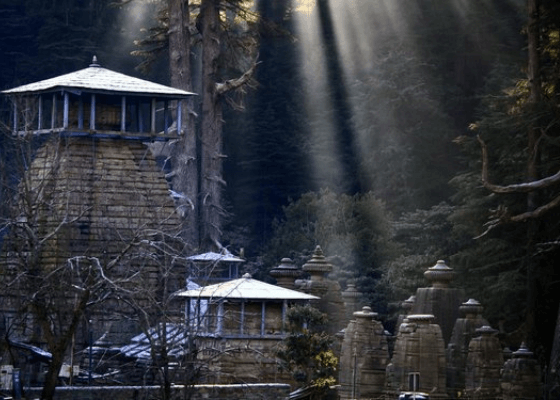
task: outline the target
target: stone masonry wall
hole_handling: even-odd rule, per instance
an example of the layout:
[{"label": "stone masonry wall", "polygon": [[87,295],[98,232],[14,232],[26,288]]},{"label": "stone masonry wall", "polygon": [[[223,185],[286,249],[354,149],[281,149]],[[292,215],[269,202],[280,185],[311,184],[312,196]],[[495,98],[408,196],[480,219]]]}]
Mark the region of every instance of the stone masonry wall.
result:
[{"label": "stone masonry wall", "polygon": [[[184,399],[185,391],[192,397],[186,397],[192,400],[283,400],[289,399],[290,385],[284,384],[239,384],[237,385],[196,385],[192,387],[173,386],[172,391],[173,399]],[[57,388],[54,399],[59,400],[85,399],[94,400],[146,400],[160,397],[160,387],[154,386],[121,386],[119,387],[65,387]],[[40,394],[40,388],[32,388],[25,391],[26,398],[38,398]]]}]

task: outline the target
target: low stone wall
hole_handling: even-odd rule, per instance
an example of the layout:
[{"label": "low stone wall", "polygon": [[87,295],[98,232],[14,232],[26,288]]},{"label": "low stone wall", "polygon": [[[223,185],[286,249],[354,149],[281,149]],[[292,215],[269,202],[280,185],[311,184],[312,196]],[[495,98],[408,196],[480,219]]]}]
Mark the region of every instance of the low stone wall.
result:
[{"label": "low stone wall", "polygon": [[[262,384],[242,384],[220,385],[197,385],[185,388],[181,385],[173,385],[172,390],[172,398],[179,400],[185,399],[196,400],[288,400],[291,386],[287,384],[264,383]],[[161,398],[161,388],[157,386],[105,386],[101,387],[58,387],[55,394],[55,400],[76,400],[80,399],[89,400],[152,400]],[[27,388],[24,394],[25,399],[35,399],[40,398],[41,388]]]}]

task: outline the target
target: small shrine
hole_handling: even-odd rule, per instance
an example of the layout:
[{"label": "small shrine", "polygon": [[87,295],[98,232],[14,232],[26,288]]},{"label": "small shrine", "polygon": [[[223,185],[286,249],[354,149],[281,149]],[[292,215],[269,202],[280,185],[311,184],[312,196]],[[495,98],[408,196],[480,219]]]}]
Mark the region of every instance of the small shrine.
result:
[{"label": "small shrine", "polygon": [[177,292],[175,296],[184,300],[186,325],[199,351],[198,360],[201,364],[210,366],[210,370],[205,374],[205,383],[234,383],[282,381],[291,383],[292,377],[287,371],[278,371],[276,352],[279,344],[288,334],[287,310],[292,304],[306,304],[319,298],[315,296],[263,282],[252,278],[250,274],[246,274],[241,278],[194,289]]},{"label": "small shrine", "polygon": [[397,336],[393,356],[391,362],[387,368],[387,378],[388,394],[395,399],[402,391],[429,393],[431,399],[447,399],[446,372],[446,363],[444,343],[440,327],[434,321],[435,317],[430,314],[416,314],[408,316],[400,326]]},{"label": "small shrine", "polygon": [[501,384],[503,400],[535,400],[541,398],[542,389],[541,374],[541,369],[539,364],[532,353],[527,347],[525,343],[522,343],[518,350],[512,353],[512,358],[506,361],[501,372]]},{"label": "small shrine", "polygon": [[416,294],[411,314],[431,314],[435,316],[435,321],[441,328],[441,329],[446,346],[450,339],[455,322],[459,315],[459,308],[465,300],[464,289],[454,288],[451,286],[455,273],[443,260],[438,260],[436,264],[424,272],[425,278],[431,283],[432,287],[418,288]]},{"label": "small shrine", "polygon": [[303,303],[318,299],[318,297],[304,293],[263,282],[252,278],[250,274],[245,274],[242,278],[194,289],[179,292],[174,296],[185,299],[185,317],[188,325],[194,330],[195,334],[204,336],[213,335],[219,337],[264,337],[269,336],[284,337],[284,328],[287,324],[286,317],[288,306],[294,303]]},{"label": "small shrine", "polygon": [[462,317],[457,319],[454,326],[451,338],[446,350],[447,360],[447,382],[450,394],[453,398],[457,398],[464,389],[465,385],[465,370],[467,357],[471,340],[478,335],[476,330],[489,325],[488,321],[482,317],[483,307],[477,300],[471,298],[466,302],[463,303],[459,309]]},{"label": "small shrine", "polygon": [[475,330],[479,336],[474,338],[470,341],[466,363],[465,372],[465,393],[468,398],[475,399],[501,398],[500,373],[504,365],[503,352],[500,343],[496,335],[499,332],[487,325]]},{"label": "small shrine", "polygon": [[383,325],[377,318],[377,313],[373,312],[370,307],[364,306],[361,311],[353,312],[353,318],[345,329],[341,349],[339,373],[339,383],[340,387],[338,392],[341,399],[381,398],[385,391],[385,380],[386,370],[389,360],[388,344]]},{"label": "small shrine", "polygon": [[226,281],[240,278],[240,264],[246,261],[241,257],[236,256],[224,248],[219,252],[208,252],[187,257],[187,260],[192,264],[189,269],[189,279],[196,281],[197,285],[204,286],[213,283]]},{"label": "small shrine", "polygon": [[303,265],[302,270],[309,275],[309,279],[298,279],[295,283],[296,289],[300,290],[313,295],[318,296],[319,300],[312,301],[311,304],[320,311],[326,314],[328,318],[328,329],[329,333],[336,333],[345,327],[348,321],[346,314],[346,307],[342,296],[340,284],[327,276],[333,269],[333,265],[328,262],[320,246],[316,246],[311,258]]}]

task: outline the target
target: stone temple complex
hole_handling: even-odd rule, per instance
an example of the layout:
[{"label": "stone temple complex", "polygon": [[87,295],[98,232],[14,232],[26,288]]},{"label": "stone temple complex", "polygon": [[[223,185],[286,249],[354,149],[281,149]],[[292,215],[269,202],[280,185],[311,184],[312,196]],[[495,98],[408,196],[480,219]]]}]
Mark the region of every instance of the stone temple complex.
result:
[{"label": "stone temple complex", "polygon": [[[442,260],[425,272],[426,278],[432,282],[432,288],[421,288],[404,303],[405,314],[400,316],[394,339],[394,349],[389,357],[387,350],[388,333],[383,331],[380,322],[376,321],[376,314],[367,306],[360,312],[356,312],[344,332],[339,369],[340,399],[397,399],[400,395],[412,399],[414,394],[435,399],[542,399],[542,386],[540,370],[530,351],[522,343],[512,358],[504,361],[504,350],[496,335],[497,331],[491,328],[483,317],[483,306],[473,298],[465,301],[463,291],[451,287],[453,272]],[[437,320],[450,327],[447,341]],[[415,314],[420,311],[431,313]],[[454,314],[461,317],[453,319]],[[386,376],[381,377],[382,370]]]},{"label": "stone temple complex", "polygon": [[[286,312],[293,305],[310,304],[328,316],[327,333],[336,339],[334,353],[339,357],[337,395],[341,399],[389,399],[417,395],[437,399],[540,399],[542,390],[539,365],[524,343],[507,358],[496,334],[484,317],[483,306],[452,285],[454,271],[441,260],[423,273],[431,286],[420,288],[407,300],[394,332],[387,332],[376,312],[363,301],[361,292],[351,284],[344,289],[328,275],[334,269],[318,245],[305,265],[297,266],[287,257],[269,271],[276,285],[257,280],[241,272],[243,260],[226,252],[187,255],[180,238],[181,210],[149,144],[156,142],[164,143],[185,134],[181,117],[181,102],[194,94],[106,70],[95,61],[86,69],[2,92],[13,101],[12,135],[37,139],[34,155],[21,177],[11,228],[2,239],[0,253],[0,276],[5,290],[0,296],[1,365],[6,377],[15,367],[23,369],[30,384],[40,385],[45,365],[52,361],[44,338],[50,324],[44,313],[76,309],[56,316],[76,324],[71,347],[64,355],[66,367],[60,376],[75,381],[109,385],[121,382],[138,385],[162,383],[153,375],[164,355],[174,384],[186,381],[213,385],[256,385],[261,399],[280,399],[277,388],[263,384],[296,385],[289,373],[280,370],[277,350],[287,336]],[[90,290],[93,297],[85,297],[83,308],[75,300]],[[10,386],[0,375],[0,390]],[[211,398],[206,387],[200,397]],[[220,394],[220,398],[245,398]],[[42,276],[51,277],[51,281],[37,279]]]}]

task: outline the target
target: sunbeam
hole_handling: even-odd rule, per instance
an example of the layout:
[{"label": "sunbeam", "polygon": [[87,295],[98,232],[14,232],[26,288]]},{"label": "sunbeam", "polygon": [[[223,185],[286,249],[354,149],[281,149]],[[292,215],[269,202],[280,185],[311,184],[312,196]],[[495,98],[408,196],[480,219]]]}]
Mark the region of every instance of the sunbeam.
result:
[{"label": "sunbeam", "polygon": [[[490,69],[495,57],[492,51],[497,45],[499,27],[495,26],[496,17],[502,10],[495,4],[480,4],[462,0],[455,0],[438,6],[417,0],[400,1],[396,0],[294,0],[294,9],[300,12],[296,14],[301,73],[305,80],[306,110],[310,125],[310,153],[313,165],[315,188],[328,187],[347,193],[375,188],[380,179],[395,180],[394,187],[410,188],[416,184],[406,179],[411,168],[430,168],[422,165],[416,166],[409,160],[407,147],[427,145],[417,140],[429,134],[422,131],[428,123],[439,126],[442,132],[441,142],[449,143],[452,133],[446,115],[448,105],[436,90],[442,79],[455,79],[467,95],[470,86],[480,78],[470,70],[472,65]],[[458,54],[453,60],[438,59],[438,54]],[[498,5],[511,8],[507,0]],[[513,4],[521,4],[520,0],[508,0]]]},{"label": "sunbeam", "polygon": [[328,92],[328,83],[325,78],[326,74],[326,58],[322,48],[322,41],[319,33],[320,29],[317,12],[314,6],[314,1],[306,1],[304,7],[298,3],[296,9],[301,11],[297,15],[297,33],[299,44],[298,48],[301,67],[301,72],[304,82],[303,89],[305,93],[306,114],[310,123],[310,154],[313,173],[314,189],[318,190],[325,182],[330,186],[337,186],[342,180],[342,169],[339,161],[336,157],[337,147],[334,138],[335,131],[333,119],[333,114],[329,112],[332,108],[330,98],[324,94]]}]

